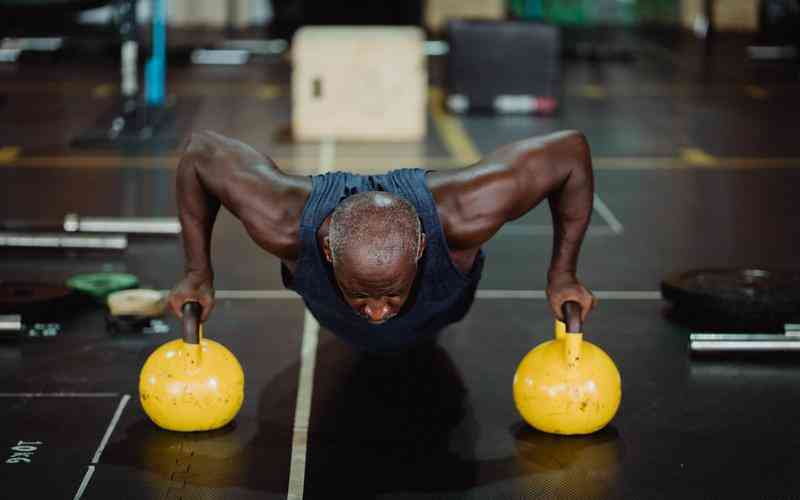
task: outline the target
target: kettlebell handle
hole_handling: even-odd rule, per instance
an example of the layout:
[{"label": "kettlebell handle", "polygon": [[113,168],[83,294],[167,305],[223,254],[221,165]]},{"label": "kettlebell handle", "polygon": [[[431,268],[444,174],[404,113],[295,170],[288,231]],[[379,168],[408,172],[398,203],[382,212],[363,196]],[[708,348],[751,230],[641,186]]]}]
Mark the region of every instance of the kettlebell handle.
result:
[{"label": "kettlebell handle", "polygon": [[571,333],[582,333],[581,312],[581,307],[579,303],[574,301],[567,301],[562,306],[562,313],[564,318],[564,322],[566,326],[566,332]]},{"label": "kettlebell handle", "polygon": [[181,309],[182,313],[182,336],[184,343],[196,345],[200,343],[200,319],[202,315],[202,305],[197,302],[191,301],[183,304]]}]

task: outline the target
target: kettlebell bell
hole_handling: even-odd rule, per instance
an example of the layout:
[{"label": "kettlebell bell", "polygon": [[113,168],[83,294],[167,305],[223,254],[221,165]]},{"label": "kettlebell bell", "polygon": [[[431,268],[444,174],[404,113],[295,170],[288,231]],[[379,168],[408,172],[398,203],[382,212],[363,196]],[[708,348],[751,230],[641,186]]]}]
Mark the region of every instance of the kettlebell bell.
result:
[{"label": "kettlebell bell", "polygon": [[599,347],[583,339],[580,317],[581,310],[578,302],[565,302],[562,311],[566,322],[556,321],[555,339],[542,343],[529,352],[518,365],[513,381],[513,393],[516,406],[523,419],[535,428],[548,433],[565,435],[590,434],[603,428],[615,416],[621,400],[621,377],[613,360]]},{"label": "kettlebell bell", "polygon": [[196,302],[188,302],[182,306],[182,338],[170,341],[157,348],[147,359],[141,370],[139,383],[140,401],[145,412],[155,424],[166,430],[190,432],[218,429],[229,423],[236,415],[241,407],[244,397],[244,376],[242,368],[235,356],[220,343],[204,338],[201,321],[202,306]]}]

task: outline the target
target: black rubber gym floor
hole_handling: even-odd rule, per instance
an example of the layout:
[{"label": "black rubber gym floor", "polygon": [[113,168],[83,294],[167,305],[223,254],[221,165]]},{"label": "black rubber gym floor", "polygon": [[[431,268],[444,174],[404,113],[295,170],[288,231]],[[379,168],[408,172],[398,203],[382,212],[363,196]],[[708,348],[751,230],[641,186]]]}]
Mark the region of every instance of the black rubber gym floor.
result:
[{"label": "black rubber gym floor", "polygon": [[[707,266],[796,267],[800,229],[800,155],[796,123],[800,108],[796,64],[747,62],[743,38],[721,38],[711,55],[695,40],[679,38],[660,44],[643,37],[634,62],[567,61],[563,113],[556,118],[468,117],[457,120],[480,153],[522,137],[570,127],[585,131],[594,152],[597,196],[592,224],[581,253],[580,277],[601,299],[584,332],[615,359],[623,378],[623,400],[617,416],[605,430],[587,437],[556,437],[529,429],[515,411],[510,385],[516,365],[533,346],[552,336],[552,322],[543,293],[551,245],[546,205],[503,229],[486,247],[487,267],[471,314],[441,334],[437,344],[391,358],[359,355],[323,328],[318,334],[299,299],[281,287],[277,260],[261,252],[231,215],[222,213],[212,243],[219,301],[205,332],[235,352],[246,373],[246,401],[232,426],[211,433],[183,434],[161,431],[147,419],[138,401],[138,371],[152,349],[177,335],[177,321],[167,318],[171,334],[111,335],[101,307],[85,303],[61,319],[63,330],[55,339],[0,343],[0,443],[5,449],[0,475],[4,498],[93,499],[379,498],[383,499],[628,498],[791,498],[798,491],[800,366],[797,358],[697,358],[688,353],[688,327],[672,321],[658,291],[660,279],[669,272]],[[114,81],[114,70],[82,62],[38,62],[3,69],[0,148],[18,148],[15,158],[0,161],[0,220],[60,219],[67,212],[108,216],[174,216],[173,178],[178,151],[75,150],[68,141],[94,122],[114,102],[97,89]],[[458,165],[468,154],[432,120],[428,139],[423,145],[293,144],[284,139],[289,117],[288,67],[279,59],[254,62],[243,68],[176,67],[170,70],[171,91],[187,111],[177,119],[182,130],[209,128],[254,144],[289,170],[314,172],[324,148],[334,152],[334,168],[382,170],[413,165],[444,168]],[[132,238],[128,250],[120,254],[1,251],[0,280],[62,281],[75,273],[106,270],[137,274],[143,286],[167,290],[181,277],[182,255],[177,238]]]}]

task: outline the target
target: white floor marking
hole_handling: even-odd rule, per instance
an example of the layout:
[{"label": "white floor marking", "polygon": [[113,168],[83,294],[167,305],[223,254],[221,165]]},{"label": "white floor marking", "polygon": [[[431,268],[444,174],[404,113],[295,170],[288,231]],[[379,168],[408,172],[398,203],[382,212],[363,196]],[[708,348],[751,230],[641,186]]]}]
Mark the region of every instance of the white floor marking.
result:
[{"label": "white floor marking", "polygon": [[218,299],[299,299],[300,297],[296,292],[286,289],[288,290],[227,290],[217,291],[214,296]]},{"label": "white floor marking", "polygon": [[73,500],[80,500],[95,470],[95,466],[89,465],[86,473],[80,485],[78,490],[75,495]]},{"label": "white floor marking", "polygon": [[[591,237],[602,236],[616,236],[624,233],[624,228],[618,218],[614,215],[606,204],[595,193],[593,204],[593,208],[607,224],[606,226],[589,226],[587,230],[587,236]],[[503,226],[498,233],[499,236],[548,236],[553,234],[553,229],[551,224],[532,224],[510,223]]]},{"label": "white floor marking", "polygon": [[[476,299],[547,299],[545,290],[495,290],[479,289],[476,293]],[[593,290],[592,292],[598,299],[607,300],[662,300],[661,291],[619,291]]]},{"label": "white floor marking", "polygon": [[622,224],[614,215],[609,208],[600,198],[596,193],[594,199],[593,207],[600,215],[603,218],[614,233],[621,234],[624,232],[624,228]]},{"label": "white floor marking", "polygon": [[[306,467],[308,435],[313,387],[313,382],[318,342],[319,324],[309,311],[305,309],[303,334],[301,348],[300,368],[290,462],[289,485],[287,495],[287,500],[299,500],[303,499]],[[322,174],[330,172],[333,168],[336,156],[335,141],[331,139],[324,139],[320,146],[318,173]]]},{"label": "white floor marking", "polygon": [[56,393],[0,393],[0,398],[47,398],[51,397],[60,398],[102,398],[119,397],[119,393],[84,393],[62,392]]},{"label": "white floor marking", "polygon": [[[515,235],[530,236],[549,235],[553,235],[553,228],[549,225],[539,225],[517,224],[507,224],[501,228],[497,235],[502,236]],[[587,236],[618,236],[619,232],[608,226],[597,226],[599,227],[590,226],[587,230]]]},{"label": "white floor marking", "polygon": [[92,459],[92,464],[98,463],[100,456],[106,445],[125,407],[130,399],[130,395],[125,394],[122,398],[107,429],[105,434]]},{"label": "white floor marking", "polygon": [[304,325],[301,352],[301,359],[292,443],[288,493],[287,500],[299,500],[303,498],[306,465],[308,434],[313,388],[313,382],[318,341],[319,325],[310,312],[305,310]]},{"label": "white floor marking", "polygon": [[[217,292],[215,297],[233,300],[266,299],[301,299],[299,295],[289,290],[227,290]],[[476,294],[477,299],[518,299],[522,298],[541,299],[547,298],[544,290],[506,289],[479,289]],[[657,290],[591,290],[595,296],[606,300],[662,300],[661,292]]]},{"label": "white floor marking", "polygon": [[93,475],[95,470],[95,464],[99,463],[99,459],[112,434],[125,407],[130,399],[130,395],[125,394],[120,401],[109,425],[95,453],[84,477],[74,497],[74,500],[80,500]]},{"label": "white floor marking", "polygon": [[332,171],[334,165],[336,153],[335,143],[335,139],[328,138],[321,141],[320,146],[319,168],[318,173],[323,174]]}]

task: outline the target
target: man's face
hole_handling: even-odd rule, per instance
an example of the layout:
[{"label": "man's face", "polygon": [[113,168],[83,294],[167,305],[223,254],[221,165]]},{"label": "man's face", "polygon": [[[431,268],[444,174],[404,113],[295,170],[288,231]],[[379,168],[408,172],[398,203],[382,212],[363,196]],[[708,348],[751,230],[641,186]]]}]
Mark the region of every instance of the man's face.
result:
[{"label": "man's face", "polygon": [[[371,261],[357,251],[352,257],[344,259],[334,266],[334,276],[345,301],[362,317],[372,324],[382,324],[398,314],[410,296],[418,268],[417,261],[424,247],[424,238],[417,258],[398,258],[382,264],[366,264]],[[326,257],[332,262],[329,251],[326,244]]]}]

